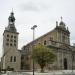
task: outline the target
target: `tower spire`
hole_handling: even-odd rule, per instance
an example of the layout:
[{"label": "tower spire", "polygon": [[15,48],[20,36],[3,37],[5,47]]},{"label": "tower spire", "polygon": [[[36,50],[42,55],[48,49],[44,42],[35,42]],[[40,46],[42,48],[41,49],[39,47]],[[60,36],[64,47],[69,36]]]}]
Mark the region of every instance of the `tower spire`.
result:
[{"label": "tower spire", "polygon": [[5,29],[12,32],[16,32],[17,31],[15,25],[15,19],[13,11],[13,10],[12,8],[12,12],[11,12],[9,17],[8,20],[8,27]]},{"label": "tower spire", "polygon": [[13,8],[12,11],[10,14],[9,19],[8,17],[9,21],[9,25],[10,23],[14,24],[15,20],[14,13],[13,12]]},{"label": "tower spire", "polygon": [[13,9],[12,7],[11,15],[12,14],[14,14]]},{"label": "tower spire", "polygon": [[61,15],[61,22],[63,18]]},{"label": "tower spire", "polygon": [[13,13],[13,9],[12,7],[12,11]]},{"label": "tower spire", "polygon": [[63,19],[61,15],[61,21],[60,21],[59,25],[61,28],[65,28],[65,24],[62,20]]},{"label": "tower spire", "polygon": [[58,21],[56,21],[56,28],[58,25]]}]

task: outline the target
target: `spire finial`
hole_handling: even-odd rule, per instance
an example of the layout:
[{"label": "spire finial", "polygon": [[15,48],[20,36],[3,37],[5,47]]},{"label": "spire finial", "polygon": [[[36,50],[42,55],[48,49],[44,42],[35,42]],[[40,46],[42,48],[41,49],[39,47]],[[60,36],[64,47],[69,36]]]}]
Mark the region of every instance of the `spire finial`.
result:
[{"label": "spire finial", "polygon": [[13,13],[13,9],[12,7],[12,11]]},{"label": "spire finial", "polygon": [[12,7],[11,15],[14,15],[13,9]]},{"label": "spire finial", "polygon": [[61,15],[61,22],[63,18]]},{"label": "spire finial", "polygon": [[68,28],[67,26],[67,30],[70,30]]},{"label": "spire finial", "polygon": [[58,21],[56,21],[56,26],[58,26]]}]

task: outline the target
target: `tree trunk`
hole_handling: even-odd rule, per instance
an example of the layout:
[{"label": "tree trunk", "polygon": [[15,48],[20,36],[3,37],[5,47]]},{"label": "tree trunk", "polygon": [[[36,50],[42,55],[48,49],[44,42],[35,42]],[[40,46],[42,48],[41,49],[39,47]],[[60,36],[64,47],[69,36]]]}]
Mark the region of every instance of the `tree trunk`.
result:
[{"label": "tree trunk", "polygon": [[43,74],[44,70],[44,66],[41,66],[41,71]]}]

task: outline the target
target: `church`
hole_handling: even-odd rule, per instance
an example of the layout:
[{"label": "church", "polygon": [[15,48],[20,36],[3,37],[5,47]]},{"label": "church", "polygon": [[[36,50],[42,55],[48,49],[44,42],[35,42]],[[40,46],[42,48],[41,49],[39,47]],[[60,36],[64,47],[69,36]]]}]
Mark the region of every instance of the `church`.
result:
[{"label": "church", "polygon": [[[32,54],[32,50],[33,42],[35,46],[39,44],[41,44],[48,47],[48,48],[52,48],[53,51],[57,58],[57,60],[55,62],[47,64],[47,67],[45,68],[49,69],[60,70],[65,70],[63,69],[68,70],[75,69],[75,46],[71,46],[70,41],[70,32],[68,28],[68,26],[66,29],[66,24],[62,21],[62,17],[61,20],[59,23],[57,21],[55,27],[52,31],[50,31],[31,42],[27,44],[22,47],[22,50],[19,50],[18,47],[18,36],[19,34],[16,29],[15,24],[15,19],[13,11],[10,14],[9,18],[8,19],[8,25],[5,29],[3,33],[3,55],[1,61],[2,65],[2,69],[4,69],[13,68],[14,70],[15,71],[28,70],[32,71],[32,67],[33,67],[31,55]],[[36,62],[34,66],[37,71],[39,68],[36,64]]]}]

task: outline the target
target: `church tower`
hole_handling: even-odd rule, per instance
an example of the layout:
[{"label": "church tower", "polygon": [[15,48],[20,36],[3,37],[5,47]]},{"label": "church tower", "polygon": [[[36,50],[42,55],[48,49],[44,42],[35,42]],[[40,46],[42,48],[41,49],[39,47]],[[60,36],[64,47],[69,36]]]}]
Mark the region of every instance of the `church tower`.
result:
[{"label": "church tower", "polygon": [[63,43],[69,45],[70,45],[70,33],[68,29],[68,26],[66,29],[66,24],[62,21],[62,17],[61,16],[61,20],[59,24],[59,26],[57,22],[56,23],[57,36],[58,38],[57,37],[58,40],[57,41],[61,43]]},{"label": "church tower", "polygon": [[18,47],[18,33],[15,26],[15,20],[14,13],[12,11],[8,19],[8,25],[5,29],[3,35],[3,46],[4,50],[3,54],[4,54],[9,50],[7,49],[13,48],[17,49]]},{"label": "church tower", "polygon": [[21,58],[20,51],[18,49],[18,36],[19,32],[18,34],[16,27],[15,26],[15,19],[13,11],[10,13],[10,15],[8,19],[8,25],[5,29],[3,35],[3,58],[2,56],[3,67],[2,65],[3,69],[13,68],[16,72],[16,70],[20,70],[20,62]]}]

